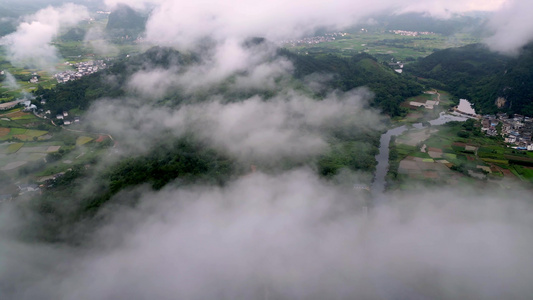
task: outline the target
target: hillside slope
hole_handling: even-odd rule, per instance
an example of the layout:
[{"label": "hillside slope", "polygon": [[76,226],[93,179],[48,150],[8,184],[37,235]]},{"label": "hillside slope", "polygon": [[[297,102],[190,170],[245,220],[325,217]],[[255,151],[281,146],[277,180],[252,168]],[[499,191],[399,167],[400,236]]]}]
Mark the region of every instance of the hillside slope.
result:
[{"label": "hillside slope", "polygon": [[422,86],[412,80],[407,76],[403,76],[396,73],[388,67],[382,64],[378,63],[376,59],[370,55],[365,53],[358,54],[349,58],[345,58],[333,55],[328,55],[316,57],[305,55],[298,55],[282,49],[282,55],[285,55],[291,59],[295,66],[295,76],[299,79],[314,73],[334,75],[329,84],[334,88],[345,91],[362,86],[368,86],[375,94],[375,98],[372,105],[380,108],[383,112],[392,116],[397,116],[403,113],[400,104],[407,98],[422,93]]},{"label": "hillside slope", "polygon": [[494,113],[498,111],[533,115],[533,45],[526,46],[518,57],[509,57],[492,52],[484,45],[476,44],[458,48],[438,51],[414,64],[407,66],[406,71],[425,79],[429,79],[431,84],[447,90],[456,96],[462,98],[467,98],[473,102],[480,113]]}]

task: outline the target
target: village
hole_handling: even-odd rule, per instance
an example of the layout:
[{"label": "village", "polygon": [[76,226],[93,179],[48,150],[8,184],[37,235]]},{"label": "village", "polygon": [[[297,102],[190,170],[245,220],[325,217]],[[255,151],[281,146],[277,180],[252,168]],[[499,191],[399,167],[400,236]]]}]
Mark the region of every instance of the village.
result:
[{"label": "village", "polygon": [[55,74],[54,76],[60,84],[69,81],[78,79],[84,76],[92,74],[100,70],[107,68],[107,63],[103,60],[94,60],[92,61],[82,62],[74,64],[66,62],[65,64],[76,67],[78,71],[72,71],[70,70]]},{"label": "village", "polygon": [[400,30],[390,30],[389,32],[393,33],[397,35],[407,36],[411,36],[415,37],[421,35],[433,35],[436,33],[430,32],[425,31],[423,32],[412,31]]},{"label": "village", "polygon": [[489,136],[496,136],[501,135],[504,139],[506,143],[513,145],[512,148],[519,150],[533,151],[533,144],[532,140],[533,128],[533,118],[517,114],[515,114],[511,117],[504,113],[499,113],[496,115],[484,115],[481,122],[482,124],[482,131]]},{"label": "village", "polygon": [[336,40],[336,38],[343,37],[347,36],[349,34],[341,32],[337,32],[335,33],[327,33],[321,36],[317,36],[309,37],[304,38],[295,40],[284,40],[279,42],[280,45],[291,46],[299,46],[313,44],[317,44],[327,42],[331,42]]}]

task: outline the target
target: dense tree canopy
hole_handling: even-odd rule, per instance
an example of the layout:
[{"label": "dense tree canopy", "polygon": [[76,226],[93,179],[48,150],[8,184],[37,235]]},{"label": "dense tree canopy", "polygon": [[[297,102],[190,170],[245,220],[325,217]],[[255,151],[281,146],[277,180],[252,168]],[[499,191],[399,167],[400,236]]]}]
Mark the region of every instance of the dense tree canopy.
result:
[{"label": "dense tree canopy", "polygon": [[280,50],[281,54],[286,56],[294,62],[295,66],[295,77],[302,78],[313,73],[330,74],[335,75],[330,83],[331,88],[338,89],[345,91],[362,86],[368,86],[375,94],[375,98],[371,104],[380,108],[383,112],[392,116],[397,116],[403,113],[400,105],[406,98],[420,94],[422,91],[422,86],[406,77],[396,73],[392,69],[377,62],[377,60],[369,54],[363,53],[355,55],[349,58],[345,58],[334,55],[328,55],[316,57],[308,55],[300,55],[292,53],[286,50]]},{"label": "dense tree canopy", "polygon": [[533,116],[533,46],[529,45],[523,48],[521,54],[517,57],[508,57],[490,51],[486,46],[477,44],[454,49],[449,49],[438,51],[414,64],[407,66],[406,70],[417,76],[433,80],[432,84],[449,91],[459,98],[467,98],[474,103],[479,113],[493,113],[499,110],[495,103],[498,98],[505,99],[501,110],[510,113],[518,113]]}]

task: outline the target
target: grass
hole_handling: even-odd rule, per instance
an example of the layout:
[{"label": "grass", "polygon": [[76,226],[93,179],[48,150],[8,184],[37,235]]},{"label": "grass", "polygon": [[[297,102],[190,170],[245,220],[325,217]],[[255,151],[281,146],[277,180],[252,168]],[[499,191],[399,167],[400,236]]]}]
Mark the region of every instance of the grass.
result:
[{"label": "grass", "polygon": [[48,133],[48,131],[38,130],[37,130],[30,129],[25,132],[25,135],[27,135],[31,137],[39,137]]},{"label": "grass", "polygon": [[533,168],[529,168],[517,165],[513,165],[514,170],[515,170],[518,175],[525,180],[532,182],[533,182]]},{"label": "grass", "polygon": [[93,138],[85,136],[81,136],[77,138],[76,142],[76,146],[80,146],[85,144],[88,143],[93,140]]},{"label": "grass", "polygon": [[448,153],[444,153],[443,156],[444,158],[453,160],[457,159],[457,155],[455,154]]},{"label": "grass", "polygon": [[12,118],[12,120],[22,120],[33,119],[34,117],[33,115],[27,114],[29,115],[24,115],[17,117]]},{"label": "grass", "polygon": [[501,165],[509,165],[509,161],[507,160],[502,160],[487,158],[482,158],[483,161],[487,163],[491,163]]},{"label": "grass", "polygon": [[361,52],[366,52],[377,57],[382,60],[389,60],[392,55],[397,60],[405,61],[408,58],[424,57],[434,52],[434,49],[443,49],[453,47],[458,47],[477,42],[480,42],[468,35],[462,35],[453,41],[445,36],[438,34],[420,37],[414,37],[397,35],[386,31],[376,31],[372,32],[362,32],[352,33],[340,39],[334,41],[311,45],[288,47],[294,51],[308,53],[312,55],[317,54],[335,53],[340,55],[349,56]]},{"label": "grass", "polygon": [[26,133],[27,129],[21,128],[11,128],[10,135],[22,135]]},{"label": "grass", "polygon": [[10,139],[13,138],[24,141],[29,141],[33,140],[33,139],[44,135],[48,133],[48,131],[20,128],[2,128],[1,132],[4,133],[0,135],[0,141],[5,141]]},{"label": "grass", "polygon": [[7,148],[6,154],[11,154],[15,153],[21,148],[24,146],[24,143],[12,143],[14,144],[10,144]]}]

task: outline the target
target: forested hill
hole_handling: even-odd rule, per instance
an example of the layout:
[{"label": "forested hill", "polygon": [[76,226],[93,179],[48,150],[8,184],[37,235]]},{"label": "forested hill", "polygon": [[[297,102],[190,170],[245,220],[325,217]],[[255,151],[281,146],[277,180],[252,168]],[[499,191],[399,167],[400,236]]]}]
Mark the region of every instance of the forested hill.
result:
[{"label": "forested hill", "polygon": [[137,12],[127,5],[121,4],[110,14],[106,28],[107,32],[114,36],[125,36],[127,35],[132,38],[136,38],[139,34],[143,32],[145,28],[146,18]]},{"label": "forested hill", "polygon": [[[423,87],[407,76],[399,75],[387,66],[379,63],[371,56],[367,54],[360,54],[347,58],[330,55],[322,57],[314,57],[306,55],[300,55],[284,50],[280,50],[279,55],[285,56],[293,62],[295,66],[294,77],[303,80],[306,76],[315,73],[333,77],[328,83],[328,89],[336,89],[347,91],[360,86],[367,86],[375,93],[375,97],[371,105],[380,108],[383,112],[392,116],[402,115],[403,111],[399,104],[407,98],[421,93]],[[116,61],[110,68],[82,78],[78,80],[60,84],[49,90],[39,88],[34,94],[47,100],[46,108],[55,113],[76,108],[86,110],[95,99],[106,97],[114,98],[124,96],[128,93],[125,88],[128,78],[134,73],[145,68],[159,68],[163,69],[178,65],[185,66],[199,63],[199,58],[193,54],[184,54],[169,48],[155,47],[142,54]],[[243,95],[232,95],[238,98],[246,98],[244,93]],[[174,98],[181,97],[177,93]],[[108,80],[112,76],[112,81]]]},{"label": "forested hill", "polygon": [[295,77],[301,78],[314,73],[334,75],[330,83],[331,87],[345,91],[362,86],[368,86],[375,94],[375,98],[372,105],[381,108],[383,112],[392,116],[397,116],[403,113],[402,109],[400,105],[406,98],[420,94],[423,87],[408,77],[396,73],[390,68],[382,64],[378,63],[376,59],[370,55],[365,53],[358,54],[348,58],[331,55],[320,56],[300,55],[282,49],[279,53],[288,57],[295,64]]},{"label": "forested hill", "polygon": [[406,67],[406,71],[419,77],[429,79],[431,85],[447,90],[459,98],[467,98],[473,102],[480,113],[493,113],[499,111],[529,115],[533,115],[533,45],[526,46],[518,57],[511,57],[492,52],[484,45],[476,44],[459,48],[447,49],[436,52]]},{"label": "forested hill", "polygon": [[[86,110],[94,100],[107,97],[111,98],[120,97],[126,95],[126,83],[132,74],[138,71],[151,68],[156,68],[165,69],[173,66],[180,65],[184,66],[192,63],[197,59],[191,55],[185,55],[177,51],[170,48],[160,47],[153,47],[142,54],[115,61],[109,68],[87,76],[82,77],[81,79],[60,84],[51,89],[43,89],[40,85],[35,94],[38,96],[47,100],[46,108],[51,110],[54,113],[59,113],[65,110],[78,109]],[[108,79],[113,77],[113,81]]]}]

